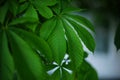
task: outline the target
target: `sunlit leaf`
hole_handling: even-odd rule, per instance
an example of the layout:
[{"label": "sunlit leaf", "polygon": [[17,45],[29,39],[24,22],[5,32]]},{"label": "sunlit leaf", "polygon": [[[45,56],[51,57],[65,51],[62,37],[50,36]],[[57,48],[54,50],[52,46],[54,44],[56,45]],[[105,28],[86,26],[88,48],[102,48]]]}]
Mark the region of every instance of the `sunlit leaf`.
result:
[{"label": "sunlit leaf", "polygon": [[10,45],[12,52],[13,57],[15,62],[15,65],[19,74],[21,78],[21,79],[26,80],[37,80],[41,79],[43,80],[45,77],[45,72],[43,66],[43,65],[40,58],[38,54],[36,54],[28,44],[14,32],[13,31],[9,31],[8,35],[9,34]]},{"label": "sunlit leaf", "polygon": [[66,8],[62,10],[62,14],[74,12],[81,11],[82,9],[74,7],[70,7]]},{"label": "sunlit leaf", "polygon": [[57,80],[61,79],[62,76],[61,76],[59,68],[53,73],[53,74],[49,76],[51,78],[47,80]]},{"label": "sunlit leaf", "polygon": [[69,20],[70,22],[73,26],[77,32],[80,38],[84,43],[89,50],[93,52],[94,52],[95,48],[95,42],[93,37],[92,36],[85,28],[81,27],[81,25],[77,24],[71,20]]},{"label": "sunlit leaf", "polygon": [[0,79],[3,80],[13,80],[14,72],[15,72],[13,59],[9,50],[8,43],[8,41],[7,36],[5,32],[4,31],[1,35],[0,33],[0,38],[1,36],[0,41],[0,45],[1,43],[0,48]]},{"label": "sunlit leaf", "polygon": [[16,28],[12,28],[13,31],[15,32],[28,43],[31,47],[43,57],[47,60],[48,60],[48,62],[52,61],[53,60],[52,55],[53,55],[49,46],[43,39],[37,36],[33,33],[31,33],[27,31],[20,29]]},{"label": "sunlit leaf", "polygon": [[34,31],[35,31],[36,28],[39,22],[38,16],[36,11],[31,4],[29,7],[23,15],[19,17],[12,20],[13,21],[9,23],[10,27],[12,25],[17,25],[21,24],[26,25],[24,26],[31,30]]},{"label": "sunlit leaf", "polygon": [[53,15],[52,11],[50,10],[51,9],[45,6],[44,7],[38,6],[37,6],[38,9],[37,9],[42,16],[46,18],[51,18]]},{"label": "sunlit leaf", "polygon": [[44,38],[46,41],[56,26],[56,21],[53,17],[52,19],[48,20],[42,24],[41,28],[40,29],[40,37]]},{"label": "sunlit leaf", "polygon": [[31,24],[29,23],[36,23],[34,22],[38,23],[38,16],[36,10],[32,7],[34,6],[29,6],[29,7],[25,13],[20,17],[13,20],[9,25],[15,25],[20,24],[27,23]]},{"label": "sunlit leaf", "polygon": [[63,25],[61,21],[58,19],[57,20],[56,25],[54,30],[47,41],[51,48],[54,56],[55,61],[59,64],[61,63],[63,59],[66,52],[66,42],[64,34],[65,34],[63,29]]},{"label": "sunlit leaf", "polygon": [[17,18],[12,21],[9,25],[15,25],[27,23],[31,24],[32,23],[39,22],[34,19],[36,18],[30,17],[19,17],[21,18]]},{"label": "sunlit leaf", "polygon": [[80,40],[78,36],[73,28],[73,27],[67,20],[63,20],[65,30],[67,39],[68,48],[68,52],[72,61],[73,66],[74,64],[75,69],[77,69],[79,67],[83,60],[84,55],[83,54],[83,48]]},{"label": "sunlit leaf", "polygon": [[23,16],[24,17],[30,17],[35,18],[35,21],[39,20],[38,17],[36,10],[34,9],[32,5],[30,5],[29,8],[28,8]]},{"label": "sunlit leaf", "polygon": [[[5,80],[98,80],[98,77],[96,72],[94,68],[89,64],[84,59],[88,57],[88,53],[84,51],[84,45],[92,52],[94,52],[95,46],[95,42],[93,36],[90,34],[95,32],[94,28],[90,21],[76,13],[77,12],[83,10],[78,8],[73,7],[71,6],[75,4],[70,2],[73,0],[10,0],[6,1],[2,0],[0,2],[0,35],[0,79]],[[117,31],[115,39],[115,43],[118,49],[120,48],[118,42],[119,44],[118,38],[119,32]]]},{"label": "sunlit leaf", "polygon": [[90,30],[94,32],[95,32],[94,27],[91,23],[90,21],[83,17],[78,15],[72,14],[66,14],[66,17],[69,18],[69,19],[77,24],[81,25],[83,27],[88,30]]},{"label": "sunlit leaf", "polygon": [[[73,73],[70,73],[64,69],[62,69],[62,79],[65,80],[74,80],[74,76]],[[67,68],[66,67],[66,69],[67,69]]]},{"label": "sunlit leaf", "polygon": [[53,5],[52,9],[55,14],[60,14],[61,10],[60,4],[58,4],[54,6]]},{"label": "sunlit leaf", "polygon": [[[37,1],[30,0],[30,1],[37,10],[38,10],[39,14],[48,19],[52,17],[53,15],[52,10],[48,7],[46,5],[42,5],[40,0],[35,0]],[[41,4],[41,5],[40,6],[40,4]]]}]

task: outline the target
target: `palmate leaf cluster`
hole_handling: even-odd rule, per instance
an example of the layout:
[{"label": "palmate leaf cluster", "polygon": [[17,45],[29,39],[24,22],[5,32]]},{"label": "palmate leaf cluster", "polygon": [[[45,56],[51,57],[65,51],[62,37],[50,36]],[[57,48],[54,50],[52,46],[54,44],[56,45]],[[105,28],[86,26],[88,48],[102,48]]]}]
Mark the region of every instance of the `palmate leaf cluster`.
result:
[{"label": "palmate leaf cluster", "polygon": [[94,34],[94,28],[92,24],[85,18],[75,13],[82,10],[74,7],[71,7],[71,1],[69,0],[15,0],[1,0],[0,3],[0,80],[89,80],[87,79],[93,80],[97,80],[97,74],[90,64],[85,61],[85,58],[87,54],[84,50],[83,48],[83,44],[92,52],[94,52],[95,46],[94,38],[93,37],[90,32],[91,30]]}]

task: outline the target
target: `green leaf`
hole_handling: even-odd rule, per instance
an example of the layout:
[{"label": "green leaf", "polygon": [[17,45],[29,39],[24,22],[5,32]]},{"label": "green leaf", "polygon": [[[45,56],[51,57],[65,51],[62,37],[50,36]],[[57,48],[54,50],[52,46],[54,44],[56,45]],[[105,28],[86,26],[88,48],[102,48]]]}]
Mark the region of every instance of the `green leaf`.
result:
[{"label": "green leaf", "polygon": [[94,27],[91,23],[90,21],[83,17],[78,15],[72,14],[66,14],[66,16],[65,17],[74,22],[77,24],[78,24],[83,27],[94,32],[95,32]]},{"label": "green leaf", "polygon": [[55,62],[58,62],[56,63],[61,64],[62,61],[66,52],[66,42],[64,34],[65,34],[63,29],[63,25],[61,21],[58,19],[57,20],[56,25],[54,30],[50,36],[47,41],[50,46],[53,53],[54,58]]},{"label": "green leaf", "polygon": [[40,29],[40,37],[44,38],[46,41],[56,26],[56,21],[53,17],[52,19],[50,19],[43,23]]},{"label": "green leaf", "polygon": [[29,7],[29,3],[27,2],[24,3],[18,6],[18,10],[17,13],[19,14],[23,12]]},{"label": "green leaf", "polygon": [[52,55],[53,55],[49,46],[43,39],[37,36],[33,33],[31,33],[27,31],[20,29],[16,28],[12,28],[12,30],[16,33],[28,43],[26,44],[29,44],[35,51],[39,51],[41,56],[48,60],[49,61],[51,61],[52,63],[53,58],[52,60]]},{"label": "green leaf", "polygon": [[59,68],[51,75],[50,75],[48,80],[60,80],[61,78],[61,76]]},{"label": "green leaf", "polygon": [[77,74],[76,72],[75,78],[78,80],[98,80],[98,76],[96,71],[95,70],[88,62],[84,60],[84,61],[80,67],[78,72],[77,70]]},{"label": "green leaf", "polygon": [[52,6],[56,4],[57,2],[57,0],[39,0],[41,1],[41,5],[50,6]]},{"label": "green leaf", "polygon": [[[0,46],[1,44],[0,49],[2,48],[2,30],[0,28]],[[2,50],[0,50],[0,51],[1,51]]]},{"label": "green leaf", "polygon": [[9,50],[7,36],[5,32],[1,33],[3,34],[0,34],[1,39],[0,40],[1,45],[0,46],[1,47],[0,50],[0,79],[3,80],[13,80],[14,70],[14,64],[13,59]]},{"label": "green leaf", "polygon": [[62,14],[74,12],[81,11],[82,9],[74,7],[68,7],[62,10]]},{"label": "green leaf", "polygon": [[38,17],[36,10],[34,9],[32,5],[31,4],[23,16],[24,17],[30,17],[35,18],[35,21],[38,21],[39,20]]},{"label": "green leaf", "polygon": [[53,15],[52,10],[48,7],[46,5],[42,5],[40,0],[32,1],[34,0],[29,0],[38,11],[40,15],[48,19],[52,17]]},{"label": "green leaf", "polygon": [[0,8],[0,23],[2,23],[3,25],[4,20],[5,20],[8,9],[8,2],[7,2],[1,7]]},{"label": "green leaf", "polygon": [[56,5],[52,7],[53,12],[56,14],[60,14],[61,8],[60,9],[59,5]]},{"label": "green leaf", "polygon": [[14,32],[13,31],[9,31],[8,33],[10,42],[10,46],[12,51],[13,56],[17,70],[22,80],[40,80],[38,79],[44,80],[45,76],[45,73],[43,65],[41,60],[40,59],[39,55],[35,53],[29,45],[21,38]]},{"label": "green leaf", "polygon": [[20,24],[27,23],[31,24],[29,23],[38,23],[39,21],[38,16],[36,10],[32,7],[34,6],[29,6],[29,7],[25,13],[26,14],[22,14],[24,15],[18,18],[14,19],[13,20],[9,25],[15,25]]},{"label": "green leaf", "polygon": [[36,19],[32,17],[19,17],[21,18],[17,18],[12,21],[9,25],[11,26],[12,25],[24,24],[24,23],[28,24],[27,23],[31,24],[32,23],[38,23],[38,21],[35,21]]},{"label": "green leaf", "polygon": [[63,70],[63,65],[61,68],[57,66],[58,67],[53,68],[52,70],[56,68],[57,69],[54,73],[50,75],[50,79],[47,80],[74,80],[74,75],[69,73],[64,69]]},{"label": "green leaf", "polygon": [[9,4],[9,9],[11,13],[13,13],[14,16],[16,16],[18,9],[18,4],[17,0],[8,0]]},{"label": "green leaf", "polygon": [[62,80],[74,80],[74,76],[73,73],[69,73],[69,72],[62,68]]},{"label": "green leaf", "polygon": [[25,26],[26,27],[33,31],[35,31],[36,28],[39,22],[38,15],[36,11],[33,7],[34,6],[30,5],[26,12],[22,15],[24,16],[18,17],[20,18],[13,19],[11,23],[9,23],[9,26],[14,25],[24,24]]},{"label": "green leaf", "polygon": [[88,53],[86,52],[84,52],[84,58],[87,58],[88,57]]},{"label": "green leaf", "polygon": [[119,24],[116,30],[114,42],[117,49],[118,51],[120,48],[120,24]]},{"label": "green leaf", "polygon": [[69,21],[75,29],[77,32],[80,38],[84,43],[89,50],[93,52],[94,52],[95,48],[95,42],[93,37],[92,36],[85,28],[81,27],[81,25],[77,24],[71,20],[69,20]]},{"label": "green leaf", "polygon": [[68,0],[66,1],[71,2],[73,0]]},{"label": "green leaf", "polygon": [[19,0],[19,3],[25,2],[27,0]]},{"label": "green leaf", "polygon": [[79,38],[79,36],[78,36],[73,28],[73,27],[68,21],[64,19],[63,21],[66,34],[68,45],[68,52],[70,56],[72,64],[73,64],[73,68],[74,66],[76,70],[81,64],[83,60],[84,55],[83,52],[83,48],[81,42]]},{"label": "green leaf", "polygon": [[98,76],[96,71],[94,69],[90,69],[88,73],[87,71],[87,74],[85,76],[85,80],[89,80],[87,79],[94,80],[98,80]]},{"label": "green leaf", "polygon": [[38,23],[27,23],[26,22],[25,27],[34,32],[35,32],[35,31],[38,26],[39,28]]},{"label": "green leaf", "polygon": [[39,13],[40,14],[44,17],[48,19],[52,17],[53,15],[53,14],[50,8],[49,8],[45,6],[38,6],[36,7]]}]

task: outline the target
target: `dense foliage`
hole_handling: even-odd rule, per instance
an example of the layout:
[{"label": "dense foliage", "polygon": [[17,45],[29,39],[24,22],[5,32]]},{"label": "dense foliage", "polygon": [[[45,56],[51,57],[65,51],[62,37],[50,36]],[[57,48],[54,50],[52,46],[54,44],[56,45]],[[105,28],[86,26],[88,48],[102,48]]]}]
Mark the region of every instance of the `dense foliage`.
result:
[{"label": "dense foliage", "polygon": [[83,9],[72,7],[72,2],[69,0],[1,0],[0,3],[0,80],[98,80],[97,74],[93,67],[85,60],[88,54],[85,51],[83,47],[84,44],[90,51],[94,53],[95,45],[94,39],[90,32],[95,32],[94,29],[93,25],[85,18],[79,15],[79,12]]},{"label": "dense foliage", "polygon": [[76,0],[76,5],[77,3],[78,7],[84,8],[88,9],[85,11],[92,13],[92,14],[94,17],[94,19],[93,20],[97,27],[100,27],[98,26],[106,28],[107,30],[111,27],[111,25],[111,23],[116,25],[117,26],[112,26],[112,27],[115,27],[116,29],[116,31],[114,41],[115,45],[118,51],[120,48],[120,16],[119,12],[120,14],[120,9],[119,4],[120,6],[120,1],[118,0]]}]

